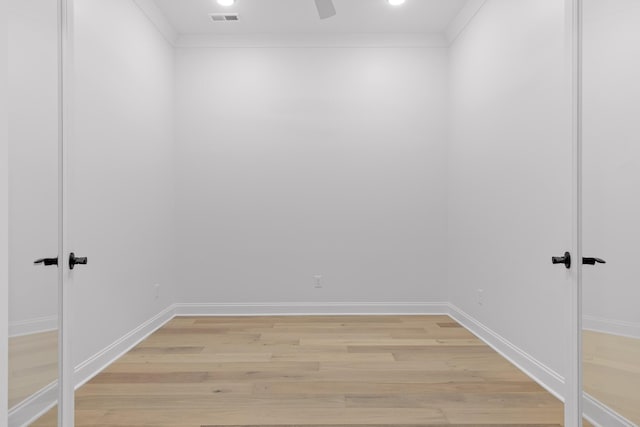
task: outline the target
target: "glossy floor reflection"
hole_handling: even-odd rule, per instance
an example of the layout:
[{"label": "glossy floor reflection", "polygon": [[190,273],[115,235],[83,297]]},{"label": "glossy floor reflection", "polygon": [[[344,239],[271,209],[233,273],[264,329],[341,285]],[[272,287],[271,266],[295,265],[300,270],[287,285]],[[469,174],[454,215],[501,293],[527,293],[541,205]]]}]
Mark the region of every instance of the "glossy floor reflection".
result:
[{"label": "glossy floor reflection", "polygon": [[9,338],[9,408],[13,407],[28,397],[49,385],[57,379],[58,365],[58,330]]},{"label": "glossy floor reflection", "polygon": [[640,424],[640,340],[636,339],[589,331],[584,331],[583,339],[584,351],[584,387],[586,392],[636,424]]}]

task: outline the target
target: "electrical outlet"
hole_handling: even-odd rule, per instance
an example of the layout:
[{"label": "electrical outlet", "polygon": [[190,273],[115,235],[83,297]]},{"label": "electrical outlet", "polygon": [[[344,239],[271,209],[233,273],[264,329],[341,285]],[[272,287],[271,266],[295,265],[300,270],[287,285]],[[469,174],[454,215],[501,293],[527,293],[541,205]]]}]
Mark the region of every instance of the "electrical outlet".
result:
[{"label": "electrical outlet", "polygon": [[314,288],[319,289],[323,288],[322,280],[323,276],[321,275],[315,275],[314,278]]},{"label": "electrical outlet", "polygon": [[159,299],[160,295],[160,284],[154,284],[153,289],[154,287],[154,298],[155,300]]},{"label": "electrical outlet", "polygon": [[477,292],[477,303],[479,306],[483,306],[484,304],[484,289],[478,289]]}]

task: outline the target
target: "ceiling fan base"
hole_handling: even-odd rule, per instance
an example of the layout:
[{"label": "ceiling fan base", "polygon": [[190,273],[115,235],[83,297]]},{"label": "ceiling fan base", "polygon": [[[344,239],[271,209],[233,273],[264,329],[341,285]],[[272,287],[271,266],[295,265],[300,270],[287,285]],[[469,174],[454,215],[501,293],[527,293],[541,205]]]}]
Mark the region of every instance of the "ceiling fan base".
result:
[{"label": "ceiling fan base", "polygon": [[327,19],[332,17],[336,15],[336,10],[332,0],[315,0],[316,5],[320,19]]}]

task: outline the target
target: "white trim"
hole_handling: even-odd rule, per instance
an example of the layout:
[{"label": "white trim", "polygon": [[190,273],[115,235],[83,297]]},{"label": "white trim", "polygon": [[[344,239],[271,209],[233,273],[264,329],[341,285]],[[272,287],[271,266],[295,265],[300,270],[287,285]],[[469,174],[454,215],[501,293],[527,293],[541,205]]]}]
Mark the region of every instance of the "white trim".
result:
[{"label": "white trim", "polygon": [[55,315],[43,317],[9,322],[9,337],[11,338],[21,336],[34,334],[53,331],[58,329],[58,316]]},{"label": "white trim", "polygon": [[0,136],[0,427],[6,427],[8,420],[5,415],[8,411],[7,405],[8,399],[8,313],[9,309],[8,302],[9,293],[8,289],[9,285],[8,266],[9,248],[8,243],[9,239],[8,198],[9,187],[8,178],[9,163],[8,154],[8,108],[7,101],[8,87],[7,83],[8,53],[8,2],[0,0]]},{"label": "white trim", "polygon": [[170,306],[128,333],[75,367],[74,372],[74,377],[75,389],[77,389],[97,375],[153,333],[159,329],[172,319],[175,315],[174,306]]},{"label": "white trim", "polygon": [[8,415],[8,425],[11,427],[23,427],[28,426],[45,414],[53,407],[57,404],[58,396],[58,381],[53,382],[32,395],[11,409]]},{"label": "white trim", "polygon": [[[175,317],[247,316],[310,315],[324,316],[337,315],[447,315],[467,329],[560,400],[563,400],[565,380],[562,376],[471,316],[452,304],[443,302],[353,303],[328,303],[183,303],[173,304],[75,367],[74,374],[75,389],[79,388]],[[50,409],[56,402],[56,383],[43,389],[13,409],[10,414],[10,426],[22,426],[27,425]],[[594,424],[606,427],[629,427],[634,425],[594,399],[585,394],[585,417]]]},{"label": "white trim", "polygon": [[[571,231],[571,238],[569,250],[574,260],[582,260],[582,110],[581,105],[582,99],[581,58],[582,0],[565,0],[565,47],[567,61],[566,68],[566,84],[567,112],[571,116],[570,126],[567,130],[567,135],[570,141],[571,151],[571,215],[568,225]],[[571,270],[566,305],[567,316],[566,328],[567,344],[566,359],[565,418],[564,427],[580,427],[583,423],[582,332],[582,262],[574,262]]]},{"label": "white trim", "polygon": [[[564,397],[566,389],[565,385],[566,381],[564,377],[486,326],[454,305],[449,303],[450,309],[449,315],[459,323],[496,351],[561,401],[565,401]],[[583,403],[584,417],[595,426],[604,427],[635,427],[636,425],[586,393],[584,393]]]},{"label": "white trim", "polygon": [[[276,34],[272,33],[258,34],[219,34],[215,33],[205,34],[184,34],[177,31],[153,0],[132,0],[155,27],[168,43],[175,47],[182,48],[194,47],[209,48],[289,48],[296,47],[315,48],[388,47],[395,47],[447,48],[449,44],[445,33],[398,33],[382,34],[372,33],[334,34],[292,33]],[[478,0],[470,0],[470,4],[476,4]],[[480,0],[483,4],[487,0]]]},{"label": "white trim", "polygon": [[564,400],[564,387],[565,381],[564,377],[506,339],[454,305],[450,304],[450,316],[509,361],[557,398],[562,401]]},{"label": "white trim", "polygon": [[584,315],[583,318],[583,329],[591,331],[613,335],[637,339],[640,339],[640,323],[611,319],[602,318],[594,316]]},{"label": "white trim", "polygon": [[598,427],[637,427],[634,423],[625,418],[609,408],[587,393],[584,393],[583,405],[584,411],[584,416],[589,422]]},{"label": "white trim", "polygon": [[[176,316],[262,316],[285,315],[441,315],[447,315],[449,310],[447,303],[439,302],[412,303],[245,303],[173,304],[75,367],[74,372],[74,389],[78,389]],[[57,384],[53,383],[14,408],[10,414],[11,426],[25,426],[46,413],[57,401]]]},{"label": "white trim", "polygon": [[285,315],[291,316],[300,315],[407,315],[446,315],[448,311],[448,304],[443,302],[433,302],[413,303],[409,302],[389,303],[333,303],[212,303],[208,304],[198,303],[181,303],[175,304],[175,316],[262,316]]},{"label": "white trim", "polygon": [[74,31],[74,0],[58,0],[58,59],[59,63],[58,78],[58,115],[58,146],[58,252],[60,259],[58,271],[58,311],[59,315],[58,338],[59,357],[58,364],[58,426],[63,427],[73,427],[75,423],[75,406],[72,345],[73,325],[73,276],[66,260],[71,251],[70,244],[69,221],[70,180],[71,172],[69,167],[72,157],[70,152],[73,142],[74,114]]},{"label": "white trim", "polygon": [[361,34],[179,34],[173,46],[180,48],[188,48],[192,47],[207,48],[356,48],[360,47],[381,48],[400,48],[404,47],[425,48],[444,48],[448,47],[445,37],[440,34],[401,33],[391,34],[366,34]]},{"label": "white trim", "polygon": [[487,0],[468,0],[467,3],[454,18],[449,24],[445,31],[445,37],[448,45],[452,45],[467,27],[480,10],[485,4]]},{"label": "white trim", "polygon": [[174,28],[153,0],[132,0],[156,28],[169,44],[175,45],[178,35]]},{"label": "white trim", "polygon": [[[74,368],[74,389],[78,389],[113,363],[154,332],[158,330],[175,316],[174,306],[172,305],[126,334]],[[58,402],[58,391],[57,382],[54,382],[14,407],[9,414],[9,426],[27,426],[44,414]]]}]

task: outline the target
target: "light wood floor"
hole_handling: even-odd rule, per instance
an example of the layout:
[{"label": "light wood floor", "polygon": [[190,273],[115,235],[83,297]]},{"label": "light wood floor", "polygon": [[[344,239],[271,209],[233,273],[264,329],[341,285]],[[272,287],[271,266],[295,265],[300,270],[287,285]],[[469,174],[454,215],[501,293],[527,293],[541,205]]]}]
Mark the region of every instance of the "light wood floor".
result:
[{"label": "light wood floor", "polygon": [[584,383],[585,391],[633,422],[640,425],[640,340],[636,339],[588,331],[584,331],[583,339],[584,361]]},{"label": "light wood floor", "polygon": [[[304,317],[176,318],[154,334],[78,391],[76,398],[76,426],[159,426],[188,427],[213,426],[352,425],[383,426],[466,425],[560,426],[563,418],[561,403],[487,346],[446,316],[365,317]],[[54,416],[48,415],[34,425],[52,427]]]},{"label": "light wood floor", "polygon": [[53,382],[57,379],[58,361],[58,330],[9,338],[9,409],[30,396]]}]

